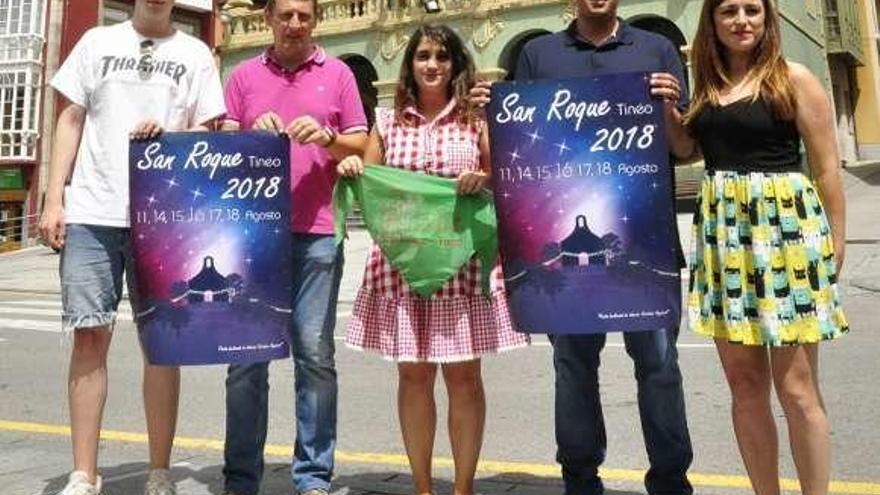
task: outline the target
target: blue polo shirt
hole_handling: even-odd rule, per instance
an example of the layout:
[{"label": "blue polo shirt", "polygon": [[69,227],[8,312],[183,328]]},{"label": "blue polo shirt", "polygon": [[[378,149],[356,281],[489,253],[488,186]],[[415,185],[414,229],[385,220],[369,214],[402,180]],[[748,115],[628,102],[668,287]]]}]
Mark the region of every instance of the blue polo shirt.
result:
[{"label": "blue polo shirt", "polygon": [[[615,35],[598,46],[579,38],[574,20],[566,30],[534,39],[527,43],[519,57],[515,74],[515,81],[575,78],[627,72],[667,72],[674,75],[682,84],[682,92],[678,107],[685,108],[689,101],[686,79],[678,52],[671,42],[663,36],[630,26],[624,20],[619,20],[619,27]],[[685,259],[678,238],[677,223],[673,223],[676,252],[680,268],[685,266]],[[675,185],[673,167],[669,167],[673,185]],[[674,190],[671,204],[675,204]]]},{"label": "blue polo shirt", "polygon": [[[667,72],[673,74],[686,88],[687,82],[678,52],[669,40],[660,35],[633,27],[619,19],[620,24],[616,34],[599,47],[578,37],[575,20],[563,31],[533,39],[523,49],[518,60],[515,75],[517,81],[540,79],[561,79],[630,72]],[[683,107],[687,106],[688,98],[686,89],[679,103]]]}]

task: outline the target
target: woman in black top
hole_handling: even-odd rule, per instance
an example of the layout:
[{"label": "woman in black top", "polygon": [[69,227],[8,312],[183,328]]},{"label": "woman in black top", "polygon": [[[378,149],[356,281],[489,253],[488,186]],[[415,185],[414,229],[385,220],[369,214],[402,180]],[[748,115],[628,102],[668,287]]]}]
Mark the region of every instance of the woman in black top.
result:
[{"label": "woman in black top", "polygon": [[[831,107],[822,84],[804,66],[785,61],[781,54],[779,20],[772,1],[764,0],[705,0],[693,48],[695,92],[691,109],[683,116],[669,103],[666,108],[670,134],[674,139],[673,152],[685,159],[702,154],[707,166],[695,212],[688,312],[690,327],[699,333],[714,338],[733,397],[732,414],[738,444],[755,493],[762,495],[779,495],[777,434],[770,403],[771,382],[786,413],[793,455],[803,494],[827,495],[830,472],[830,428],[818,386],[818,341],[833,339],[849,331],[840,304],[836,280],[844,256],[844,203]],[[814,182],[801,172],[800,140],[804,142]]]}]

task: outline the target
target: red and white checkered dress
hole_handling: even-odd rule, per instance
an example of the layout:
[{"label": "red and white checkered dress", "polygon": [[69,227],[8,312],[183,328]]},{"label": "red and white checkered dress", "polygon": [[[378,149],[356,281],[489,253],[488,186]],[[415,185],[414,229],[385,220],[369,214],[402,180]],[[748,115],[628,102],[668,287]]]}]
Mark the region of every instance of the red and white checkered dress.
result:
[{"label": "red and white checkered dress", "polygon": [[[500,264],[492,271],[491,296],[486,298],[481,291],[481,263],[474,257],[431,298],[421,298],[412,291],[397,271],[382,254],[380,249],[374,242],[369,252],[362,285],[356,299],[346,338],[346,344],[352,348],[379,352],[389,360],[408,362],[452,362],[472,360],[488,353],[495,353],[527,345],[529,336],[514,331],[505,297]],[[453,179],[464,171],[478,169],[480,125],[471,126],[460,123],[455,117],[456,106],[454,99],[432,123],[411,108],[406,111],[417,125],[409,126],[395,122],[393,109],[378,109],[376,124],[384,145],[385,165]]]}]

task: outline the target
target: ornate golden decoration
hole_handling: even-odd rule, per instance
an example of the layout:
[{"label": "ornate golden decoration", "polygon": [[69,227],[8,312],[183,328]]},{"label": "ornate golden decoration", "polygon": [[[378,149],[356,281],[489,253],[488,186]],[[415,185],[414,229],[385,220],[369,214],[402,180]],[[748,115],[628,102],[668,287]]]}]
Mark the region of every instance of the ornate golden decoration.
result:
[{"label": "ornate golden decoration", "polygon": [[250,8],[254,6],[252,0],[227,0],[221,9],[225,10],[240,7]]},{"label": "ornate golden decoration", "polygon": [[386,32],[380,32],[377,34],[376,43],[378,45],[380,54],[384,60],[390,62],[405,48],[410,38],[408,28],[404,28]]},{"label": "ornate golden decoration", "polygon": [[569,1],[565,7],[560,15],[562,19],[564,24],[567,25],[575,19],[577,15],[576,12],[576,7],[574,1]]},{"label": "ornate golden decoration", "polygon": [[465,37],[470,39],[477,50],[481,51],[487,47],[495,37],[504,30],[506,26],[504,22],[495,17],[488,17],[483,19],[473,19],[465,27],[466,30]]},{"label": "ornate golden decoration", "polygon": [[815,19],[819,17],[820,13],[820,8],[817,0],[805,0],[805,10],[809,16]]}]

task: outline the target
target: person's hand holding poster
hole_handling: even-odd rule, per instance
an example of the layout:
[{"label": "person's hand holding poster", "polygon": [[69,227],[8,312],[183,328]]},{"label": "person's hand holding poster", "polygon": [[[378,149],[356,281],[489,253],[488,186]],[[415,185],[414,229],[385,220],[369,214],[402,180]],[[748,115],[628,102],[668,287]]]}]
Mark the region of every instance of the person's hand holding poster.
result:
[{"label": "person's hand holding poster", "polygon": [[488,113],[493,165],[493,183],[498,219],[500,248],[511,310],[518,329],[532,333],[590,333],[653,330],[678,326],[681,300],[671,188],[672,184],[661,104],[649,98],[648,74],[638,73],[556,81],[494,84]]},{"label": "person's hand holding poster", "polygon": [[288,139],[264,132],[235,133],[167,133],[154,140],[130,143],[130,200],[131,234],[137,289],[135,306],[145,353],[152,364],[196,364],[253,362],[286,357],[289,353],[286,338],[291,312],[289,145]]}]

